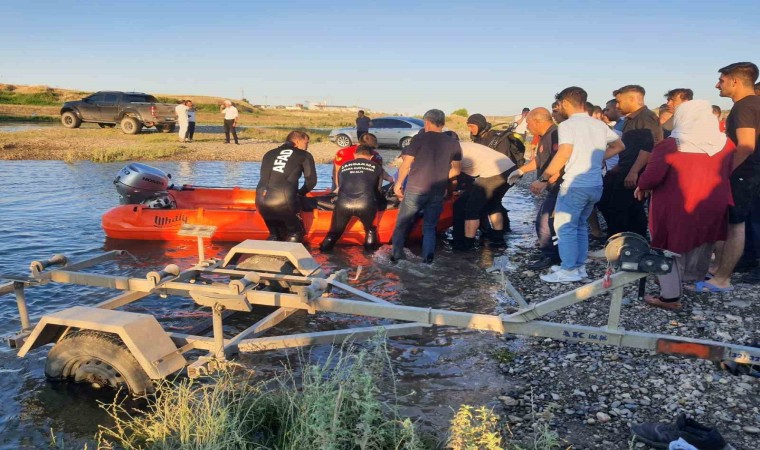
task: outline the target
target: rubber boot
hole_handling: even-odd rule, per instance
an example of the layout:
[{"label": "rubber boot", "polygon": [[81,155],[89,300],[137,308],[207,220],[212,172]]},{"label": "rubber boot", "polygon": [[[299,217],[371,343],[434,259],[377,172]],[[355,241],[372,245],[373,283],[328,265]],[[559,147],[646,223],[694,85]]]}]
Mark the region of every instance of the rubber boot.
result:
[{"label": "rubber boot", "polygon": [[501,249],[506,248],[506,243],[504,237],[504,230],[497,230],[491,229],[488,237],[489,241],[489,247],[493,249]]},{"label": "rubber boot", "polygon": [[508,210],[502,206],[503,226],[504,227],[503,232],[511,232],[511,224],[510,219],[508,215],[509,210]]},{"label": "rubber boot", "polygon": [[379,239],[377,235],[377,228],[373,227],[366,232],[365,240],[364,245],[365,251],[372,252],[376,250],[379,244]]},{"label": "rubber boot", "polygon": [[328,253],[332,251],[337,241],[338,240],[333,237],[329,235],[321,242],[319,249],[320,247],[320,251],[324,253]]},{"label": "rubber boot", "polygon": [[460,241],[454,241],[452,244],[452,248],[454,251],[461,252],[470,251],[475,249],[475,244],[476,238],[469,238],[465,237]]},{"label": "rubber boot", "polygon": [[297,232],[295,233],[289,233],[284,241],[286,242],[301,243],[303,239],[303,233]]}]

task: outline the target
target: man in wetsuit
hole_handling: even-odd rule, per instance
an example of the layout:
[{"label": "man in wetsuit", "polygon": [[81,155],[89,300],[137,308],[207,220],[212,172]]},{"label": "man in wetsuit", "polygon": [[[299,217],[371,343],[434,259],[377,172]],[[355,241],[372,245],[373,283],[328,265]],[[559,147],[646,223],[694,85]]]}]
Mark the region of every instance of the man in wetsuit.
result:
[{"label": "man in wetsuit", "polygon": [[[300,218],[301,205],[298,195],[304,195],[312,190],[317,182],[316,170],[313,156],[308,152],[309,138],[308,134],[300,131],[291,131],[283,145],[268,152],[264,155],[261,165],[261,174],[256,193],[256,204],[270,232],[270,240],[301,242],[305,233],[303,224]],[[297,185],[302,174],[305,179],[304,185],[299,189]]]},{"label": "man in wetsuit", "polygon": [[[376,150],[378,146],[376,135],[370,133],[366,133],[359,139],[359,144],[343,148],[341,148],[336,154],[333,163],[333,189],[334,191],[338,184],[338,175],[340,167],[347,162],[353,160],[355,157],[355,150],[361,145],[369,146],[372,150],[371,159],[382,167],[383,163],[383,158]],[[394,179],[385,171],[383,171],[383,180],[393,183]]]},{"label": "man in wetsuit", "polygon": [[460,179],[464,178],[468,186],[463,195],[458,198],[454,205],[453,249],[459,251],[467,251],[475,248],[475,235],[481,223],[481,218],[490,219],[495,234],[490,239],[490,247],[495,248],[503,248],[506,244],[503,235],[502,199],[509,188],[508,177],[515,168],[514,163],[504,155],[486,146],[472,142],[460,142],[462,151],[461,172]]},{"label": "man in wetsuit", "polygon": [[381,196],[380,187],[383,171],[382,166],[373,160],[371,146],[361,145],[355,149],[354,159],[340,166],[338,174],[338,183],[339,191],[332,218],[330,230],[320,246],[322,252],[330,252],[341,236],[352,217],[357,217],[362,223],[366,232],[364,246],[367,251],[374,251],[378,245],[377,231],[374,225],[374,220],[378,210],[378,197]]}]

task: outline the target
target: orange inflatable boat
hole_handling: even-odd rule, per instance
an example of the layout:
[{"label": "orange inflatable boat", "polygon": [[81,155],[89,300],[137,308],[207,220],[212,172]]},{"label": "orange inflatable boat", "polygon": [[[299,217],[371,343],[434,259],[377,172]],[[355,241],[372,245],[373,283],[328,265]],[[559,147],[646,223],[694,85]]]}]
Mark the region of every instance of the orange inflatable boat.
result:
[{"label": "orange inflatable boat", "polygon": [[[175,207],[163,209],[154,209],[141,204],[129,204],[113,207],[102,216],[102,226],[107,236],[116,239],[139,240],[195,240],[195,237],[179,236],[178,231],[182,225],[187,224],[217,226],[211,241],[232,241],[239,242],[246,239],[266,239],[269,235],[265,222],[257,210],[255,202],[256,190],[237,188],[206,188],[185,185],[181,190],[168,191]],[[305,242],[319,244],[329,231],[333,211],[317,209],[303,212],[302,217],[306,231]],[[380,242],[389,244],[395,226],[398,208],[390,208],[377,214],[376,221]],[[339,242],[345,244],[363,244],[365,235],[361,223],[353,218]],[[437,228],[437,232],[443,232],[453,224],[453,199],[446,199]],[[414,226],[410,234],[410,240],[419,240],[422,236],[421,219]],[[328,195],[327,191],[309,193],[310,198]]]}]

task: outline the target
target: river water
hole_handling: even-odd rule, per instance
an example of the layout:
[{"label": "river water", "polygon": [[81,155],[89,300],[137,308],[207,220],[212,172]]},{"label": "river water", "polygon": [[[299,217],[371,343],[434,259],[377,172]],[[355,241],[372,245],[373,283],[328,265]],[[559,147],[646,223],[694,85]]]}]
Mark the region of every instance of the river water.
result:
[{"label": "river water", "polygon": [[[124,163],[100,164],[85,162],[70,164],[57,161],[3,161],[0,165],[0,274],[28,275],[29,262],[61,253],[74,261],[98,255],[106,250],[125,249],[137,258],[123,258],[87,270],[95,272],[139,276],[173,262],[187,268],[195,259],[195,244],[117,241],[107,239],[100,226],[100,216],[119,201],[111,181]],[[492,401],[505,387],[503,375],[485,354],[500,340],[492,334],[438,327],[419,336],[393,339],[390,345],[403,402],[403,412],[434,428],[444,428],[453,411],[462,403],[478,405]],[[357,287],[394,303],[494,314],[504,301],[498,279],[483,271],[492,265],[494,254],[488,249],[465,255],[453,254],[439,241],[439,251],[432,267],[406,260],[394,266],[388,262],[389,248],[385,246],[370,256],[359,247],[338,247],[332,255],[312,254],[328,271],[364,266],[359,280],[351,282]],[[98,400],[109,400],[88,389],[45,381],[44,372],[45,357],[49,347],[37,349],[21,360],[5,343],[0,348],[0,448],[37,448],[49,445],[51,433],[64,438],[67,445],[91,439],[99,424],[108,426],[107,415],[98,407]],[[259,163],[223,162],[160,162],[152,164],[172,174],[175,183],[252,187],[256,186]],[[113,291],[77,286],[51,284],[27,289],[27,299],[33,323],[43,314],[77,305],[91,305],[117,294]],[[124,308],[129,311],[154,313],[167,330],[186,330],[209,317],[208,310],[195,307],[190,300],[151,297]],[[531,218],[535,207],[529,193],[518,185],[504,197],[513,222],[509,245],[529,245],[532,238]],[[321,314],[313,315],[297,314],[276,331],[299,332],[351,327],[376,322]],[[20,328],[13,295],[0,297],[0,335],[7,336]],[[241,360],[264,373],[277,370],[285,351],[243,356]],[[207,244],[207,256],[222,256],[233,243]],[[320,164],[318,189],[328,187],[331,167]],[[228,332],[246,327],[251,321],[237,319],[224,322]],[[315,350],[316,357],[330,350],[328,345]],[[419,248],[412,245],[411,250],[418,253]]]}]

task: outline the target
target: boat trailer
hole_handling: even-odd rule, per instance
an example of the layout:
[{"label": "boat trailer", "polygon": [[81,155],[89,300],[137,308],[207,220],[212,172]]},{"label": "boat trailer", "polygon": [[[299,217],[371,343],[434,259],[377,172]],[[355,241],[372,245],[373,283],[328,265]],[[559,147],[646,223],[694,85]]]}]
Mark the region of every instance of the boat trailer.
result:
[{"label": "boat trailer", "polygon": [[[30,263],[30,276],[1,275],[0,295],[15,294],[22,329],[8,339],[10,346],[17,349],[20,358],[42,345],[54,344],[47,357],[45,372],[47,377],[89,383],[95,386],[127,387],[134,395],[152,391],[154,382],[184,370],[192,378],[210,374],[224,366],[234,354],[339,342],[372,337],[381,329],[387,336],[415,334],[430,326],[451,326],[470,329],[652,350],[658,353],[748,364],[760,364],[760,348],[668,335],[630,331],[619,326],[625,286],[646,278],[647,272],[622,271],[541,302],[527,303],[509,283],[510,293],[520,307],[516,312],[499,316],[393,304],[347,284],[347,270],[340,270],[327,276],[302,244],[247,240],[231,248],[224,258],[206,258],[203,253],[203,237],[213,233],[213,227],[186,225],[182,232],[198,237],[199,262],[184,270],[171,264],[142,278],[87,273],[83,270],[129,254],[120,249],[74,263],[61,255]],[[116,289],[122,293],[92,306],[76,306],[43,315],[35,326],[30,322],[24,289],[47,283],[63,283]],[[196,305],[211,308],[212,326],[201,324],[197,331],[182,333],[165,331],[153,315],[119,310],[119,308],[152,295],[189,297]],[[406,323],[338,330],[263,337],[273,327],[301,310],[311,314],[323,312],[396,320]],[[552,312],[603,294],[611,291],[607,326],[595,327],[550,322],[539,319]],[[251,312],[254,306],[270,307],[271,312],[235,336],[225,337],[222,321],[233,312]],[[193,349],[206,353],[190,361],[184,356]],[[344,291],[354,298],[336,298],[333,291]],[[211,328],[211,336],[200,333]]]}]

